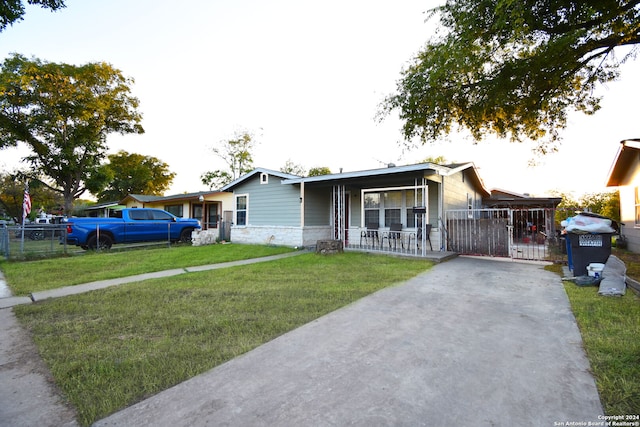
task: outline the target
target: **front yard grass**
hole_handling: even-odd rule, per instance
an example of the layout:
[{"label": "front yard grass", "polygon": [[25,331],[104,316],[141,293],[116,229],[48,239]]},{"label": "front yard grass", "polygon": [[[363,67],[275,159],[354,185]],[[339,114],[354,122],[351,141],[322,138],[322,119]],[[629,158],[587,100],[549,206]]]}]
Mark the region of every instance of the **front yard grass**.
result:
[{"label": "front yard grass", "polygon": [[118,252],[87,252],[81,256],[46,259],[26,262],[12,261],[0,261],[0,266],[12,291],[15,296],[26,296],[30,293],[85,283],[177,268],[219,263],[274,255],[294,251],[290,248],[274,246],[226,244],[222,245],[161,247],[149,249],[141,249]]},{"label": "front yard grass", "polygon": [[353,253],[331,256],[322,256],[310,253],[276,261],[151,280],[14,308],[16,315],[31,333],[58,386],[77,411],[79,423],[86,425],[216,366],[317,318],[383,288],[408,279],[430,268],[432,264],[421,260]]},{"label": "front yard grass", "polygon": [[[583,340],[584,347],[594,375],[604,410],[607,415],[634,415],[640,413],[640,297],[629,288],[623,297],[608,297],[598,295],[598,287],[580,287],[571,282],[565,281],[564,285]],[[613,254],[623,260],[627,266],[627,274],[637,280],[640,271],[637,254],[626,251],[613,250]],[[559,266],[555,266],[557,272],[561,274]]]}]

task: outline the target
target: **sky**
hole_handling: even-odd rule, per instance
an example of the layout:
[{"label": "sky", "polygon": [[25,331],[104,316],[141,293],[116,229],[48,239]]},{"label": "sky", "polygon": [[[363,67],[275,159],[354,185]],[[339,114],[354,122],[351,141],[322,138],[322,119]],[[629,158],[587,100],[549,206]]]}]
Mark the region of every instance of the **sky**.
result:
[{"label": "sky", "polygon": [[[77,65],[98,61],[110,63],[135,81],[131,94],[139,99],[144,135],[110,135],[107,140],[110,154],[121,150],[156,157],[167,164],[176,177],[166,195],[207,190],[199,178],[204,172],[225,168],[224,162],[213,154],[212,148],[242,132],[250,132],[257,143],[253,153],[254,166],[279,170],[288,160],[307,169],[325,166],[336,172],[384,168],[388,163],[409,164],[440,155],[450,162],[474,162],[486,186],[542,197],[556,191],[574,195],[607,191],[606,180],[621,140],[640,137],[639,122],[635,99],[640,99],[640,60],[627,62],[621,69],[621,78],[596,91],[603,97],[601,110],[591,116],[571,112],[559,152],[537,160],[539,165],[530,167],[533,144],[494,139],[475,144],[462,133],[409,150],[402,149],[401,122],[392,115],[380,123],[375,117],[382,99],[393,92],[402,70],[433,34],[437,20],[426,20],[425,12],[440,4],[441,0],[399,0],[392,2],[377,0],[326,0],[321,3],[286,0],[192,0],[185,2],[162,0],[66,0],[67,8],[54,12],[27,5],[24,19],[0,33],[0,61],[14,52],[52,62],[64,62]],[[9,171],[21,166],[20,158],[26,154],[25,148],[0,150],[0,170]]]}]

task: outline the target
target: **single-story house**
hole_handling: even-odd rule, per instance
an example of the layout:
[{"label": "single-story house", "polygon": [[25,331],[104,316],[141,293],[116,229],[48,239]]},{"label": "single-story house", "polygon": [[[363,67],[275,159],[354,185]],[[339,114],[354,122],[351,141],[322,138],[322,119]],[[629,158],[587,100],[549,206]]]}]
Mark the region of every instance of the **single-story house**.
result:
[{"label": "single-story house", "polygon": [[233,210],[233,196],[230,192],[212,191],[203,191],[205,192],[186,193],[167,196],[151,196],[147,195],[129,194],[118,203],[128,208],[144,207],[162,209],[178,217],[188,217],[200,220],[204,230],[218,228],[221,220],[226,221],[230,223]]},{"label": "single-story house", "polygon": [[607,187],[619,187],[620,199],[620,208],[621,222],[624,226],[621,229],[621,234],[625,236],[628,245],[628,249],[636,252],[640,252],[640,139],[630,139],[621,141],[617,154],[610,170],[607,182]]},{"label": "single-story house", "polygon": [[444,211],[450,209],[474,209],[482,207],[483,201],[489,194],[473,163],[442,165],[430,163],[400,166],[391,165],[386,168],[309,177],[301,177],[263,168],[257,168],[225,186],[220,190],[233,192],[233,225],[231,231],[231,241],[242,243],[273,244],[291,246],[314,246],[318,240],[342,240],[347,247],[351,244],[361,244],[363,239],[373,238],[380,239],[392,228],[403,233],[413,233],[415,239],[420,238],[423,223],[432,247],[438,250],[441,246],[443,230],[441,226]]}]

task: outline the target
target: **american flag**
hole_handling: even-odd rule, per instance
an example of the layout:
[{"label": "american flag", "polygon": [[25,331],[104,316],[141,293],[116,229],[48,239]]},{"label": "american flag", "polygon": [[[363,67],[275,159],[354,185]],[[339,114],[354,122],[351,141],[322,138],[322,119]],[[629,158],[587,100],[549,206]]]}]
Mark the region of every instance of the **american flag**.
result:
[{"label": "american flag", "polygon": [[31,200],[28,187],[26,187],[25,190],[24,194],[23,209],[23,220],[28,216],[31,211]]}]

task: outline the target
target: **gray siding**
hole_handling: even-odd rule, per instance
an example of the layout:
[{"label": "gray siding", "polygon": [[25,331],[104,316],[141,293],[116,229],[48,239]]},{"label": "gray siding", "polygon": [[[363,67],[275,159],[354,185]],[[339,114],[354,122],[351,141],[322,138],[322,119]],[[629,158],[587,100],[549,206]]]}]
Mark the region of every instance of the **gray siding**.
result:
[{"label": "gray siding", "polygon": [[474,202],[474,207],[478,208],[481,207],[481,196],[474,188],[470,180],[465,178],[466,170],[444,178],[444,210],[459,209],[467,209],[467,195],[472,194]]},{"label": "gray siding", "polygon": [[305,189],[305,226],[325,226],[330,224],[330,213],[331,195],[330,191],[324,190],[313,190]]},{"label": "gray siding", "polygon": [[622,232],[628,240],[628,249],[634,252],[640,252],[640,225],[636,225],[635,192],[635,188],[640,186],[640,162],[637,157],[628,170],[627,175],[623,181],[629,184],[619,188],[620,194],[620,207],[621,221],[624,225]]},{"label": "gray siding", "polygon": [[264,184],[260,183],[260,173],[255,177],[238,186],[234,191],[234,195],[248,194],[249,198],[248,203],[248,225],[291,226],[300,226],[300,193],[298,185],[282,185],[280,178],[273,176],[269,176],[268,183]]},{"label": "gray siding", "polygon": [[430,180],[428,183],[428,212],[429,218],[427,219],[427,223],[432,225],[434,229],[435,228],[439,227],[439,195],[440,193],[439,184]]},{"label": "gray siding", "polygon": [[351,190],[350,196],[350,207],[349,205],[350,213],[350,222],[349,227],[359,227],[361,222],[361,194],[359,190]]}]

